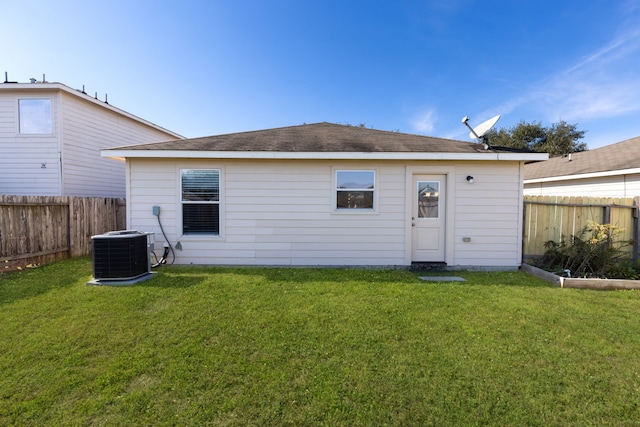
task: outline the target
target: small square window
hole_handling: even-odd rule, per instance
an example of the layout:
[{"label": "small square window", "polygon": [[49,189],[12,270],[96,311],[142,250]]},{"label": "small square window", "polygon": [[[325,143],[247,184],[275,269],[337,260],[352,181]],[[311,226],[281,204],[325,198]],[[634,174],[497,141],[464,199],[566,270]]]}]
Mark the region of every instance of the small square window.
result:
[{"label": "small square window", "polygon": [[372,210],[374,206],[375,172],[368,170],[340,170],[336,172],[336,209],[367,209]]},{"label": "small square window", "polygon": [[24,134],[53,134],[51,107],[51,99],[47,98],[26,98],[18,100],[19,110],[19,133]]}]

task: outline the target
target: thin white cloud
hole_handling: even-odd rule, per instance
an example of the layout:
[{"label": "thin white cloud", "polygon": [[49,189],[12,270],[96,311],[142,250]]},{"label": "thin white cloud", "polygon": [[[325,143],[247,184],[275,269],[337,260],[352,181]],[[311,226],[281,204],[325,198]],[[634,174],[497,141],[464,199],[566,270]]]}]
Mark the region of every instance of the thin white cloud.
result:
[{"label": "thin white cloud", "polygon": [[429,133],[433,131],[435,127],[435,110],[430,109],[425,111],[424,111],[417,115],[412,122],[412,125],[415,130],[421,133]]},{"label": "thin white cloud", "polygon": [[621,10],[625,13],[625,15],[632,18],[634,17],[634,13],[640,10],[640,3],[636,0],[627,0],[622,2],[620,6]]},{"label": "thin white cloud", "polygon": [[595,52],[587,56],[576,64],[560,74],[563,75],[569,75],[572,73],[581,69],[593,67],[602,67],[604,64],[609,63],[616,59],[629,53],[637,48],[633,42],[640,34],[640,31],[633,31],[613,40],[608,44]]},{"label": "thin white cloud", "polygon": [[562,120],[581,121],[589,119],[625,115],[635,111],[640,111],[640,76],[635,71],[640,65],[638,61],[640,46],[640,30],[635,29],[614,39],[606,45],[595,51],[574,64],[559,72],[548,76],[530,90],[518,97],[508,100],[493,110],[505,114],[524,108],[536,112],[541,119],[552,121]]},{"label": "thin white cloud", "polygon": [[561,119],[573,121],[579,121],[597,118],[614,117],[640,110],[640,82],[623,79],[619,81],[603,81],[583,79],[575,79],[565,82],[557,82],[554,86],[555,91],[550,93],[545,99],[551,121]]}]

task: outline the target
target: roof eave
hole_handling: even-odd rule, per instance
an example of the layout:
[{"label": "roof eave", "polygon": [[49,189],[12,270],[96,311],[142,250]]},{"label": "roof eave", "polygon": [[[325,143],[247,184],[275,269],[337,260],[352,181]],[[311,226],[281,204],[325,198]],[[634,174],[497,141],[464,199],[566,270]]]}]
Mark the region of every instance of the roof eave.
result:
[{"label": "roof eave", "polygon": [[435,152],[300,152],[234,151],[206,151],[184,150],[142,150],[106,149],[101,151],[101,156],[115,159],[130,158],[160,158],[165,159],[169,158],[232,159],[276,159],[288,160],[292,159],[305,160],[410,160],[472,160],[485,161],[489,160],[496,161],[533,161],[546,160],[549,156],[545,153],[515,153],[493,152],[471,153]]},{"label": "roof eave", "polygon": [[88,94],[77,89],[73,89],[62,83],[56,82],[46,83],[4,83],[0,84],[0,90],[13,91],[17,91],[34,90],[32,91],[43,90],[54,91],[59,90],[77,97],[100,107],[111,111],[135,121],[142,123],[147,126],[168,134],[177,139],[184,139],[184,136],[144,119],[112,105],[105,101],[104,102]]},{"label": "roof eave", "polygon": [[529,184],[562,181],[595,178],[611,176],[615,176],[636,174],[640,174],[640,168],[632,168],[628,169],[587,173],[580,174],[568,175],[549,177],[530,179],[525,179],[523,184]]}]

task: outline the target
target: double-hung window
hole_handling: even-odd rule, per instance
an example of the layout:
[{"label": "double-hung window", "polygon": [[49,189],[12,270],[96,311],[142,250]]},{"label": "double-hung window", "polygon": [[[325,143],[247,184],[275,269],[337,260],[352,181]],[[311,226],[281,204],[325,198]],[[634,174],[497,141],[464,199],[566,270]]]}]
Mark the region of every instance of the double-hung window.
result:
[{"label": "double-hung window", "polygon": [[216,169],[187,169],[181,171],[181,187],[182,221],[183,234],[193,234],[220,235],[220,170]]},{"label": "double-hung window", "polygon": [[375,171],[371,170],[336,170],[336,209],[361,209],[374,210],[375,182]]},{"label": "double-hung window", "polygon": [[51,102],[51,98],[23,98],[18,100],[19,134],[45,134],[49,135],[53,133],[52,121]]}]

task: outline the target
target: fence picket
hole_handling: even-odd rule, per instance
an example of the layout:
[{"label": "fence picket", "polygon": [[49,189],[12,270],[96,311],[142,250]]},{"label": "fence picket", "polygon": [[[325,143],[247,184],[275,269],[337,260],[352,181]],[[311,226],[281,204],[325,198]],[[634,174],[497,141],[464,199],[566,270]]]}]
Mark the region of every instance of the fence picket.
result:
[{"label": "fence picket", "polygon": [[113,230],[126,229],[125,199],[62,196],[58,197],[46,196],[22,196],[0,195],[0,272],[21,268],[27,265],[44,263],[72,256],[89,255],[91,250],[91,236]]},{"label": "fence picket", "polygon": [[[600,198],[578,197],[538,196],[524,196],[524,248],[523,253],[525,259],[541,256],[545,253],[544,243],[550,240],[557,242],[563,241],[578,233],[591,221],[598,223],[609,223],[621,228],[620,240],[632,240],[637,241],[638,227],[638,207],[639,197],[634,203],[634,198]],[[628,247],[629,259],[638,260],[638,244]]]}]

